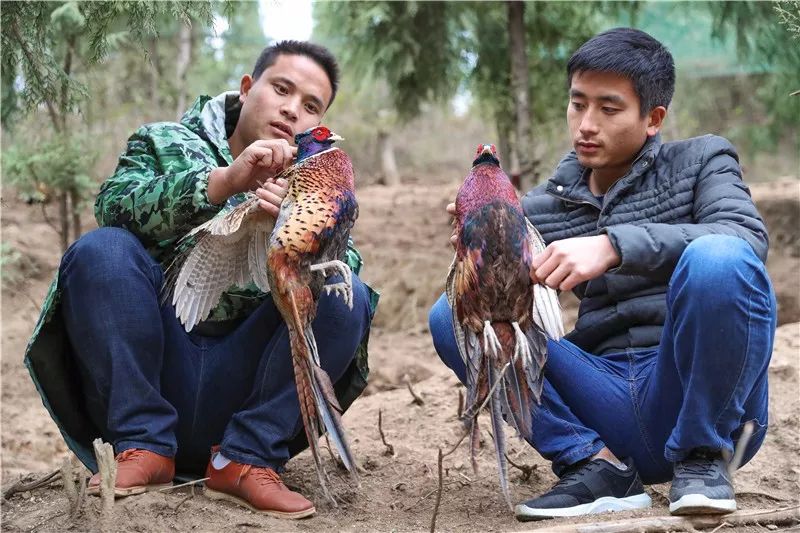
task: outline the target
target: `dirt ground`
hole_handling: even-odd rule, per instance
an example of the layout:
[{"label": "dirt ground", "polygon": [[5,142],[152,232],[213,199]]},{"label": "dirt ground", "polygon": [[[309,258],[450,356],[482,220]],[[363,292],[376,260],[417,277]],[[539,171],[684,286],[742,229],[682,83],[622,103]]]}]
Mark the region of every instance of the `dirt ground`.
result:
[{"label": "dirt ground", "polygon": [[[316,501],[317,516],[294,523],[267,518],[229,504],[211,501],[189,487],[117,501],[112,519],[101,522],[98,498],[88,498],[73,516],[60,481],[41,489],[18,493],[2,503],[2,531],[199,531],[267,529],[281,531],[416,531],[429,529],[438,487],[437,447],[453,445],[462,430],[457,418],[459,383],[436,357],[427,328],[427,311],[441,291],[452,255],[447,243],[449,232],[444,206],[454,195],[458,184],[428,185],[419,182],[401,187],[366,187],[358,191],[361,213],[354,236],[366,262],[362,277],[383,293],[370,344],[372,374],[366,395],[355,403],[343,420],[362,470],[360,489],[350,485],[346,477],[329,463],[334,492],[341,501],[336,509],[324,500],[318,488],[310,456],[306,452],[289,462],[285,482]],[[32,479],[59,467],[68,453],[58,431],[45,410],[22,363],[24,349],[38,314],[38,308],[59,259],[56,235],[45,222],[39,208],[4,197],[2,215],[2,240],[21,253],[7,274],[12,274],[2,293],[2,403],[0,407],[3,488],[20,479]],[[753,194],[771,230],[773,245],[768,265],[780,300],[780,322],[770,369],[770,431],[759,454],[735,476],[739,506],[744,509],[774,508],[797,504],[800,493],[800,306],[800,241],[796,222],[800,219],[800,181],[786,181],[753,186]],[[466,445],[444,459],[443,493],[436,526],[443,531],[498,531],[553,527],[558,521],[527,525],[516,521],[500,496],[490,437],[486,433],[477,475],[471,471]],[[531,448],[511,438],[509,455],[516,464],[530,467],[527,475],[513,467],[510,472],[511,490],[516,501],[546,490],[556,479],[545,462]],[[666,515],[667,484],[648,487],[655,508],[634,515]],[[382,442],[378,422],[380,411],[386,441],[395,448],[392,456]],[[564,300],[568,323],[575,319],[574,300]],[[406,383],[425,401],[416,405]],[[738,531],[765,531],[758,525]]]}]

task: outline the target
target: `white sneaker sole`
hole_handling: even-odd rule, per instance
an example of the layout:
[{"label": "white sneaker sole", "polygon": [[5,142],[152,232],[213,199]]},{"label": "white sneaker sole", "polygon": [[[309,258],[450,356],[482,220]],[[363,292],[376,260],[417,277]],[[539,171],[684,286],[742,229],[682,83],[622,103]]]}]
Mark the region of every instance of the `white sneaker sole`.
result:
[{"label": "white sneaker sole", "polygon": [[571,507],[565,508],[554,508],[548,509],[527,507],[525,504],[518,504],[515,508],[515,516],[518,518],[525,518],[540,519],[562,517],[570,517],[608,512],[616,512],[647,508],[652,507],[652,499],[645,493],[640,494],[623,498],[607,497],[602,497],[592,502]]},{"label": "white sneaker sole", "polygon": [[701,514],[724,514],[733,512],[737,510],[737,505],[735,499],[713,499],[701,494],[686,494],[674,503],[670,503],[669,509],[671,514],[676,515]]}]

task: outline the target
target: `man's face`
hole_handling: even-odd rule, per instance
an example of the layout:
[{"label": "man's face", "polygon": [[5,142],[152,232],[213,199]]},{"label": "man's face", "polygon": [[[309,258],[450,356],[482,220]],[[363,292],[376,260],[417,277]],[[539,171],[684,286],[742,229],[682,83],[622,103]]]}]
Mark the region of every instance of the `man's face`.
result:
[{"label": "man's face", "polygon": [[332,88],[328,77],[323,68],[313,60],[303,55],[281,54],[272,66],[268,67],[255,82],[249,75],[244,75],[241,85],[240,98],[242,108],[237,129],[241,128],[241,137],[246,146],[257,140],[286,139],[290,144],[294,144],[294,135],[320,123],[332,96]]},{"label": "man's face", "polygon": [[640,101],[630,80],[614,73],[589,71],[573,74],[569,94],[570,100],[567,112],[568,125],[578,160],[582,166],[620,176],[627,172],[633,159],[641,149],[648,136],[657,134],[666,110],[659,106],[643,117],[640,113]]}]

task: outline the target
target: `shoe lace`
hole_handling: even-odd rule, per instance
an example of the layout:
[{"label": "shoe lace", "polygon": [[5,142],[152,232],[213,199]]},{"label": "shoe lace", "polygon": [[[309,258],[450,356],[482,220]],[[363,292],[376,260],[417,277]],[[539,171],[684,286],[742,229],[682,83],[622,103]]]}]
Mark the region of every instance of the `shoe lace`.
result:
[{"label": "shoe lace", "polygon": [[282,486],[283,482],[276,472],[270,468],[260,467],[255,467],[252,465],[244,465],[239,474],[239,481],[247,475],[249,474],[263,485],[268,485],[273,484]]},{"label": "shoe lace", "polygon": [[713,472],[715,464],[713,461],[705,459],[694,459],[692,460],[683,461],[678,463],[675,474],[684,476],[706,478],[713,477]]},{"label": "shoe lace", "polygon": [[567,485],[572,483],[583,476],[587,465],[582,466],[574,469],[569,472],[559,479],[559,481],[553,486],[553,490],[554,488],[562,486]]},{"label": "shoe lace", "polygon": [[115,458],[116,462],[119,463],[127,461],[134,460],[138,459],[144,456],[144,450],[140,449],[128,449],[118,454]]}]

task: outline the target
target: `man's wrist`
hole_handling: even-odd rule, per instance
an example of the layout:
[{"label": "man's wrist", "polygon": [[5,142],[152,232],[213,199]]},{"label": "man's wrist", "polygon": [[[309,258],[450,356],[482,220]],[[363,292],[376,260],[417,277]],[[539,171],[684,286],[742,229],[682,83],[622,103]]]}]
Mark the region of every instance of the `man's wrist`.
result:
[{"label": "man's wrist", "polygon": [[216,167],[210,173],[208,179],[207,195],[210,203],[215,205],[219,205],[226,201],[231,194],[230,188],[227,177],[227,167]]},{"label": "man's wrist", "polygon": [[621,258],[619,254],[615,248],[608,234],[603,234],[600,236],[604,238],[608,247],[608,265],[607,269],[616,268],[621,264]]}]

